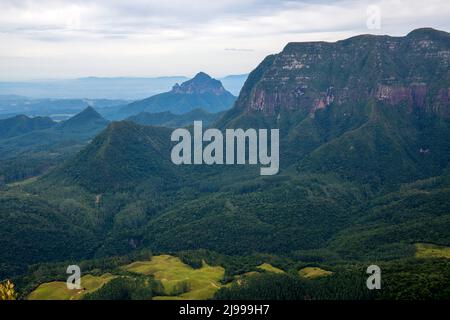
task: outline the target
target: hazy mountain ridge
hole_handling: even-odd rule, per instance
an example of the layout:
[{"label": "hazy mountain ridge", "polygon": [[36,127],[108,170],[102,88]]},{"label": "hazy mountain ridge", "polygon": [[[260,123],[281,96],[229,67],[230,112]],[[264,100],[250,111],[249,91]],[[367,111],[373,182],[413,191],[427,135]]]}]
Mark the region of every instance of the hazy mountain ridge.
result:
[{"label": "hazy mountain ridge", "polygon": [[133,100],[140,99],[153,94],[157,94],[163,92],[171,87],[173,83],[187,80],[189,78],[182,76],[168,76],[166,77],[141,78],[125,77],[106,78],[100,77],[88,77],[76,79],[48,80],[43,80],[16,82],[0,82],[0,94],[12,94],[39,99],[46,98],[71,99],[81,98],[96,99],[102,99]]},{"label": "hazy mountain ridge", "polygon": [[[190,79],[185,76],[164,76],[160,77],[87,77],[75,79],[22,81],[12,82],[8,82],[0,81],[0,100],[4,100],[4,98],[25,99],[74,99],[85,98],[91,100],[96,99],[127,100],[137,100],[170,90],[174,83],[181,83]],[[219,78],[227,89],[235,95],[238,95],[241,88],[247,77],[247,73],[240,75],[232,75]]]},{"label": "hazy mountain ridge", "polygon": [[32,99],[27,97],[11,96],[0,96],[0,117],[5,118],[11,117],[15,115],[23,114],[31,117],[40,116],[47,116],[52,118],[55,120],[65,120],[74,115],[80,112],[88,106],[92,106],[103,113],[107,113],[129,103],[131,101],[121,100],[93,99]]}]

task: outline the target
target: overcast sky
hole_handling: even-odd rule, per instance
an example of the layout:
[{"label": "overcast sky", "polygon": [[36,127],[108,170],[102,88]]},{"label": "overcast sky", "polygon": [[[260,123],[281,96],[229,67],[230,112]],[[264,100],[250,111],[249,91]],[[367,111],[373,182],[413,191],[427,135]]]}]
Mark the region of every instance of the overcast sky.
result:
[{"label": "overcast sky", "polygon": [[[98,1],[78,0],[0,0],[0,81],[29,79],[72,78],[88,76],[137,76],[192,75],[201,70],[217,77],[230,74],[248,73],[268,54],[279,52],[288,42],[320,40],[333,41],[363,33],[403,35],[417,27],[432,27],[450,32],[450,0],[445,0],[313,1],[239,0],[158,0],[102,0]],[[381,29],[371,29],[367,27],[368,7],[377,5],[381,13]]]}]

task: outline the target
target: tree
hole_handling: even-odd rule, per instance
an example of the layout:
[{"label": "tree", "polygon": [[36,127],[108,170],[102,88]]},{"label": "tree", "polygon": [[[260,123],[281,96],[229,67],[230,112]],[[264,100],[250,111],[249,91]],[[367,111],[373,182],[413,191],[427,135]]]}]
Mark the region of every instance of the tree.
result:
[{"label": "tree", "polygon": [[17,298],[17,294],[14,288],[14,284],[11,281],[7,280],[6,282],[2,283],[0,283],[0,300],[16,300]]}]

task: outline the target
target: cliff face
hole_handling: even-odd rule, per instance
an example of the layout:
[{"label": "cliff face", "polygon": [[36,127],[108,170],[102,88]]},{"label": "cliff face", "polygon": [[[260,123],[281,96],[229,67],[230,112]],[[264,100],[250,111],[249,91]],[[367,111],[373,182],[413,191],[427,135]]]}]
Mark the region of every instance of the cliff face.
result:
[{"label": "cliff face", "polygon": [[432,29],[418,29],[403,37],[396,37],[364,35],[333,43],[318,42],[302,43],[289,43],[280,54],[267,57],[249,77],[236,103],[236,107],[249,113],[261,112],[267,115],[276,115],[282,110],[303,110],[313,115],[317,110],[326,108],[333,103],[339,105],[351,102],[364,101],[371,99],[391,105],[406,104],[409,111],[418,108],[444,116],[450,116],[449,98],[450,86],[450,34]]},{"label": "cliff face", "polygon": [[309,171],[338,174],[346,178],[357,179],[365,183],[369,181],[373,185],[382,185],[440,174],[450,161],[450,38],[450,34],[430,29],[418,29],[403,37],[376,36],[364,35],[333,43],[317,42],[288,44],[281,53],[269,56],[250,74],[233,108],[216,123],[219,128],[278,128],[280,132],[280,159],[281,169],[295,165],[300,173]]}]

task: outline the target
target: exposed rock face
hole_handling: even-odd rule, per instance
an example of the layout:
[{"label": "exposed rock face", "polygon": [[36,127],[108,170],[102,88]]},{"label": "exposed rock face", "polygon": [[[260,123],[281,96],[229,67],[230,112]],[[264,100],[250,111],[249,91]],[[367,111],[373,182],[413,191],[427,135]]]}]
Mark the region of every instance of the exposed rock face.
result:
[{"label": "exposed rock face", "polygon": [[396,105],[402,102],[406,102],[411,109],[414,106],[421,108],[425,108],[425,100],[427,93],[427,87],[425,84],[421,84],[417,85],[414,84],[408,87],[400,87],[384,85],[379,85],[376,91],[375,96],[379,101],[383,101],[389,104]]},{"label": "exposed rock face", "polygon": [[340,104],[371,99],[380,103],[392,105],[406,104],[411,112],[416,108],[446,116],[450,114],[449,98],[450,80],[450,34],[432,29],[418,29],[403,37],[395,37],[363,35],[334,43],[318,42],[288,44],[281,53],[267,57],[249,77],[235,106],[248,112],[262,112],[267,115],[276,115],[281,109],[290,110],[304,110],[312,114],[333,104]]},{"label": "exposed rock face", "polygon": [[226,91],[221,82],[218,80],[212,78],[204,72],[200,72],[192,79],[185,82],[180,85],[178,83],[173,86],[172,91],[173,93],[184,94],[196,94],[211,93],[215,95],[220,95],[225,93]]}]

